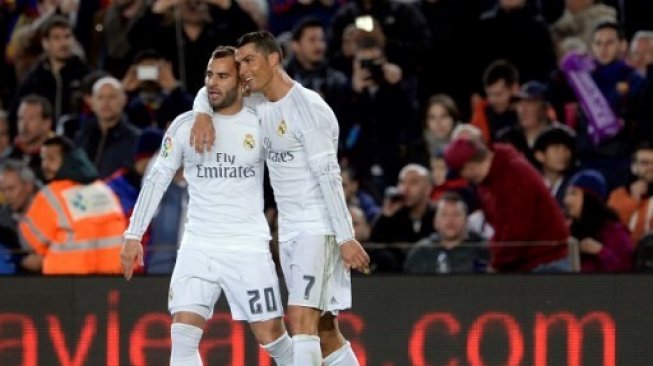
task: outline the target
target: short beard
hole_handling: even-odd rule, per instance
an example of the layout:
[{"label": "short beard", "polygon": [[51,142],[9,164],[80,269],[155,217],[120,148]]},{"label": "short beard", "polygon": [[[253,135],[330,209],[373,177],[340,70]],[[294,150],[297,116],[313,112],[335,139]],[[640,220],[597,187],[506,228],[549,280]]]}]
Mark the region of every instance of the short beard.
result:
[{"label": "short beard", "polygon": [[228,91],[225,95],[224,99],[220,102],[215,104],[211,103],[210,98],[209,101],[214,111],[219,111],[226,108],[230,107],[236,102],[238,95],[238,87],[235,87]]}]

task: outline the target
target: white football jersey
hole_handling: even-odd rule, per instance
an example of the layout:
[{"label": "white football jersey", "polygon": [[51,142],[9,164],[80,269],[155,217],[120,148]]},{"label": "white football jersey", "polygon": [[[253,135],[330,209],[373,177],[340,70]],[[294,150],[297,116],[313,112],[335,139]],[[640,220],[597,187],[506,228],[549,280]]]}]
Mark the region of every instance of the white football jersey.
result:
[{"label": "white football jersey", "polygon": [[[337,242],[341,243],[354,237],[351,218],[344,200],[337,157],[339,127],[334,112],[318,94],[296,82],[283,98],[275,102],[270,102],[258,93],[244,100],[245,104],[255,109],[260,121],[262,142],[279,215],[279,241],[291,240],[302,232],[318,235],[336,235]],[[195,99],[194,112],[212,114],[205,88],[202,88]],[[220,136],[220,130],[216,129],[216,133]],[[219,146],[219,141],[213,146]]]},{"label": "white football jersey", "polygon": [[270,238],[269,227],[263,211],[263,176],[264,160],[258,119],[252,108],[244,107],[239,113],[229,116],[213,114],[213,123],[217,133],[216,142],[208,153],[198,154],[189,144],[190,130],[194,121],[192,112],[182,114],[173,123],[166,132],[160,153],[155,164],[160,164],[170,169],[177,169],[183,165],[184,177],[188,184],[189,192],[189,201],[184,235],[182,245],[199,243],[214,243],[222,249],[236,249],[253,244],[264,245],[267,251],[267,242]]},{"label": "white football jersey", "polygon": [[317,178],[310,168],[307,153],[300,136],[304,131],[314,128],[306,117],[306,113],[319,116],[331,140],[333,151],[337,151],[339,127],[335,116],[331,109],[318,94],[296,83],[280,101],[260,103],[257,108],[257,114],[260,119],[267,165],[279,213],[279,241],[290,240],[302,231],[313,234],[335,235]]}]

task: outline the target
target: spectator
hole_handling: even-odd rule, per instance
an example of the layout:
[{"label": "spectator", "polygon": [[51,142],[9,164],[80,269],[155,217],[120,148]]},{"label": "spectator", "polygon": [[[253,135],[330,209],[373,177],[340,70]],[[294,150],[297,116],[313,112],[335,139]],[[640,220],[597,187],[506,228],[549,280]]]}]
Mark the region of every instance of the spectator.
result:
[{"label": "spectator", "polygon": [[8,117],[6,112],[0,109],[0,163],[7,159],[9,155],[12,151],[10,135],[10,129],[9,124]]},{"label": "spectator", "polygon": [[319,93],[331,107],[340,121],[345,119],[344,115],[351,96],[351,88],[347,77],[341,72],[329,66],[325,57],[326,51],[325,29],[320,21],[308,18],[299,23],[293,31],[291,44],[292,54],[288,59],[285,69],[292,78],[306,87]]},{"label": "spectator", "polygon": [[[596,143],[590,129],[596,129],[591,122],[591,116],[586,109],[579,119],[576,128],[578,135],[577,146],[581,167],[599,170],[606,179],[610,188],[626,184],[629,174],[630,157],[633,145],[639,140],[638,131],[642,128],[637,104],[643,81],[642,77],[621,59],[622,50],[625,45],[623,35],[618,25],[614,23],[602,23],[595,29],[592,47],[592,52],[594,59],[594,68],[591,72],[591,77],[594,83],[591,87],[600,92],[605,99],[606,104],[605,113],[613,113],[620,128],[619,132]],[[594,108],[598,108],[593,102],[592,97],[583,93],[576,93],[576,100],[585,101]]]},{"label": "spectator", "polygon": [[33,171],[25,164],[19,161],[10,159],[5,161],[0,167],[0,192],[4,198],[6,203],[0,206],[0,253],[4,253],[9,260],[5,262],[0,257],[0,273],[15,273],[23,270],[34,272],[39,270],[34,265],[39,263],[39,258],[33,254],[20,253],[22,248],[18,237],[18,224],[27,210],[38,189],[38,183]]},{"label": "spectator", "polygon": [[563,202],[569,180],[574,172],[575,164],[574,160],[575,138],[575,132],[564,125],[555,125],[546,128],[537,138],[533,149],[535,158],[536,159],[545,184],[561,208],[565,208]]},{"label": "spectator", "polygon": [[443,94],[437,94],[430,98],[426,106],[426,113],[422,136],[411,148],[413,157],[409,160],[420,163],[427,166],[431,158],[435,157],[441,152],[451,139],[451,135],[455,127],[460,123],[459,118],[459,111],[457,106],[453,99],[447,95]]},{"label": "spectator", "polygon": [[[6,56],[8,61],[13,64],[18,82],[23,81],[26,75],[38,61],[43,51],[43,47],[41,38],[44,26],[55,17],[66,19],[70,22],[71,28],[75,28],[74,19],[79,20],[78,13],[76,9],[76,1],[19,1],[18,12],[15,19],[11,19],[7,21],[9,34]],[[71,52],[82,58],[84,54],[82,47],[74,40]],[[86,5],[81,8],[87,9]],[[93,1],[84,1],[88,3]]]},{"label": "spectator", "polygon": [[348,205],[360,208],[363,212],[368,223],[369,222],[373,222],[379,214],[381,210],[374,196],[361,187],[361,182],[353,168],[343,168],[341,171],[341,175],[345,199]]},{"label": "spectator", "polygon": [[503,142],[511,144],[529,160],[533,166],[537,166],[533,148],[536,140],[540,134],[551,122],[548,113],[548,103],[544,98],[546,89],[545,85],[537,81],[531,81],[524,84],[519,93],[515,95],[516,103],[516,109],[518,117],[518,124],[504,128],[497,133],[497,140]]},{"label": "spectator", "polygon": [[24,97],[21,101],[18,110],[18,134],[15,140],[9,157],[25,161],[34,172],[39,180],[44,180],[43,172],[41,168],[40,150],[42,145],[52,134],[52,125],[53,117],[51,104],[44,98],[35,94],[31,94]]},{"label": "spectator", "polygon": [[[206,55],[210,55],[217,45],[224,44],[234,44],[238,37],[245,33],[258,30],[257,25],[247,13],[242,9],[237,1],[210,0],[206,1],[187,0],[177,1],[159,1],[153,2],[151,8],[138,22],[134,31],[138,34],[156,34],[156,37],[149,37],[147,47],[156,49],[165,59],[172,61],[176,76],[189,93],[194,94],[203,86],[206,67]],[[175,8],[178,4],[181,20],[180,24],[176,25]]]},{"label": "spectator", "polygon": [[447,193],[438,201],[433,224],[436,232],[418,242],[416,246],[409,251],[403,266],[404,272],[412,274],[461,273],[485,272],[490,256],[483,238],[479,235],[468,230],[467,223],[468,208],[460,196],[454,193]]},{"label": "spectator", "polygon": [[363,211],[358,206],[348,206],[352,219],[355,235],[356,240],[362,243],[366,242],[369,240],[371,233],[371,228],[367,220]]},{"label": "spectator", "polygon": [[491,150],[481,141],[462,138],[457,138],[446,148],[445,157],[449,168],[460,172],[461,176],[476,185],[480,203],[486,218],[495,231],[490,244],[491,258],[491,270],[502,272],[561,272],[570,271],[571,267],[567,254],[567,244],[568,232],[562,213],[537,172],[512,146],[503,144],[494,144]]},{"label": "spectator", "polygon": [[653,231],[653,147],[650,142],[640,144],[634,151],[631,168],[634,177],[628,184],[617,188],[611,192],[608,202],[608,206],[617,212],[623,224],[628,226],[632,234],[633,243],[637,243],[646,235]]},{"label": "spectator", "polygon": [[615,9],[609,6],[602,4],[596,0],[566,0],[565,9],[561,17],[550,27],[557,50],[559,50],[562,43],[569,38],[578,38],[584,42],[588,48],[593,42],[593,31],[599,23],[608,21],[613,22],[617,22],[617,13]]},{"label": "spectator", "polygon": [[535,80],[544,82],[548,79],[549,75],[556,67],[556,59],[550,32],[542,17],[535,8],[528,4],[527,0],[499,0],[497,6],[482,15],[480,24],[478,44],[480,48],[477,53],[480,66],[476,70],[482,70],[495,60],[504,59],[515,65],[519,71],[523,80]]},{"label": "spectator", "polygon": [[192,108],[192,98],[182,88],[180,83],[174,76],[171,63],[166,60],[152,50],[146,50],[138,53],[123,80],[124,87],[129,99],[126,111],[129,119],[139,128],[144,128],[152,126],[164,129],[180,114]]},{"label": "spectator", "polygon": [[572,177],[564,200],[567,211],[572,220],[571,234],[579,243],[581,255],[581,272],[620,272],[629,271],[632,267],[633,245],[627,227],[620,222],[617,214],[604,203],[608,190],[606,180],[598,171],[590,170],[584,170],[578,172]]},{"label": "spectator", "polygon": [[43,57],[27,75],[18,89],[12,111],[14,116],[18,106],[23,97],[33,93],[41,95],[47,99],[53,107],[53,113],[54,120],[71,111],[72,107],[70,103],[73,92],[79,87],[82,79],[89,71],[88,66],[77,56],[72,53],[74,39],[71,26],[67,19],[60,16],[53,16],[43,23],[41,40],[44,51]]},{"label": "spectator", "polygon": [[401,272],[405,254],[405,245],[410,244],[414,245],[418,240],[431,234],[434,230],[432,225],[434,213],[434,208],[429,201],[430,185],[429,173],[427,169],[417,164],[409,164],[402,169],[399,175],[399,183],[397,188],[389,187],[385,193],[383,211],[372,224],[370,240],[376,243],[388,243],[387,246],[377,248],[367,247],[367,251],[370,256],[371,270],[375,272]]},{"label": "spectator", "polygon": [[[352,0],[340,7],[334,16],[331,28],[331,34],[328,49],[332,52],[340,49],[344,31],[350,25],[355,24],[358,18],[359,23],[352,33],[356,41],[369,31],[382,37],[382,43],[385,47],[385,53],[390,61],[400,66],[407,74],[414,75],[416,69],[420,66],[419,61],[431,45],[431,37],[428,25],[421,11],[413,5],[394,0]],[[373,19],[358,17],[369,16]],[[371,29],[367,27],[374,24]]]},{"label": "spectator", "polygon": [[433,186],[431,193],[431,201],[434,203],[438,202],[442,196],[448,192],[455,191],[460,193],[464,191],[468,193],[470,188],[467,181],[459,177],[455,172],[451,172],[447,166],[444,157],[444,152],[442,151],[435,157],[431,158],[430,164],[431,170],[431,179]]},{"label": "spectator", "polygon": [[126,218],[130,218],[140,190],[145,172],[149,162],[160,147],[163,139],[163,132],[156,128],[149,128],[142,131],[142,133],[138,136],[133,153],[133,165],[120,168],[104,181],[109,186],[119,199]]},{"label": "spectator", "polygon": [[65,136],[70,139],[74,139],[78,132],[85,123],[94,118],[92,107],[92,102],[93,86],[97,80],[110,75],[106,72],[101,70],[94,70],[85,76],[82,81],[80,89],[73,98],[75,99],[75,107],[71,113],[63,116],[57,121],[55,130],[56,134]]},{"label": "spectator", "polygon": [[470,123],[481,130],[484,141],[488,143],[495,141],[498,136],[498,131],[504,128],[516,125],[518,122],[517,114],[514,110],[512,103],[514,95],[519,91],[519,74],[515,66],[504,60],[498,60],[489,65],[484,74],[483,79],[483,83],[487,100],[484,100],[479,97],[473,99],[473,111]]},{"label": "spectator", "polygon": [[86,123],[78,133],[76,139],[77,145],[83,148],[98,170],[101,178],[106,178],[118,169],[132,164],[132,153],[138,137],[139,130],[129,122],[125,113],[126,97],[122,84],[116,79],[110,76],[99,79],[93,86],[91,102],[95,118]]},{"label": "spectator", "polygon": [[633,37],[631,41],[630,50],[628,58],[629,64],[643,76],[647,77],[647,69],[649,65],[653,65],[653,31],[638,31]]},{"label": "spectator", "polygon": [[71,142],[64,137],[56,136],[45,141],[42,150],[42,166],[45,176],[49,183],[35,196],[19,227],[20,233],[26,243],[42,257],[42,274],[62,274],[121,273],[120,260],[119,256],[126,224],[118,199],[104,183],[98,179],[97,172],[81,149],[75,149]]},{"label": "spectator", "polygon": [[364,38],[358,45],[355,57],[352,85],[354,93],[348,114],[351,118],[351,125],[341,125],[341,134],[345,142],[345,150],[349,155],[353,165],[363,178],[372,177],[373,182],[380,190],[396,181],[396,177],[406,158],[405,152],[407,143],[417,137],[419,130],[411,100],[402,89],[401,84],[403,74],[400,67],[387,61],[381,45],[374,38]]},{"label": "spectator", "polygon": [[430,202],[431,181],[429,171],[425,167],[415,164],[409,164],[403,168],[399,174],[399,181],[398,186],[395,190],[389,189],[386,193],[381,214],[373,224],[371,237],[371,241],[388,243],[397,242],[416,243],[419,239],[429,236],[433,231],[432,220],[435,212]]}]

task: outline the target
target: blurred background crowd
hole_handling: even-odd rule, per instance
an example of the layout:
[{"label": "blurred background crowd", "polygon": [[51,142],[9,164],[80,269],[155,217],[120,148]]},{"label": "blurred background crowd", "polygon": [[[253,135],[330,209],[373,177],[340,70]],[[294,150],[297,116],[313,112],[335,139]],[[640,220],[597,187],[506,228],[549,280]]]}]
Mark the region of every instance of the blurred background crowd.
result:
[{"label": "blurred background crowd", "polygon": [[[164,130],[178,114],[191,109],[195,93],[203,86],[207,60],[216,46],[231,44],[243,33],[265,28],[278,37],[285,51],[286,69],[294,79],[322,95],[339,117],[342,182],[357,236],[371,254],[374,273],[603,272],[647,271],[653,269],[653,1],[647,0],[5,0],[0,3],[0,37],[5,55],[0,73],[0,273],[112,273],[104,258],[117,258],[123,232],[151,160],[159,153]],[[183,228],[188,194],[181,172],[169,187],[144,240],[146,251],[144,273],[171,273]],[[270,188],[266,186],[266,214],[274,232],[276,212]],[[66,260],[73,257],[85,264],[73,269]]]}]

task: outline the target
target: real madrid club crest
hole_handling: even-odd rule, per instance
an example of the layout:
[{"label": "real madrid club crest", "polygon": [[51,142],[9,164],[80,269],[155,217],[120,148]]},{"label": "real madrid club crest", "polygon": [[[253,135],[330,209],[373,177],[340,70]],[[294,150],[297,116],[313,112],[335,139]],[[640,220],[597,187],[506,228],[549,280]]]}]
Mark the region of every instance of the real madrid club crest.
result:
[{"label": "real madrid club crest", "polygon": [[246,150],[250,150],[254,149],[255,145],[255,141],[253,136],[250,134],[246,134],[243,142],[243,146]]},{"label": "real madrid club crest", "polygon": [[287,125],[285,121],[286,120],[282,120],[279,125],[277,131],[280,136],[286,135],[285,134],[287,130]]}]

